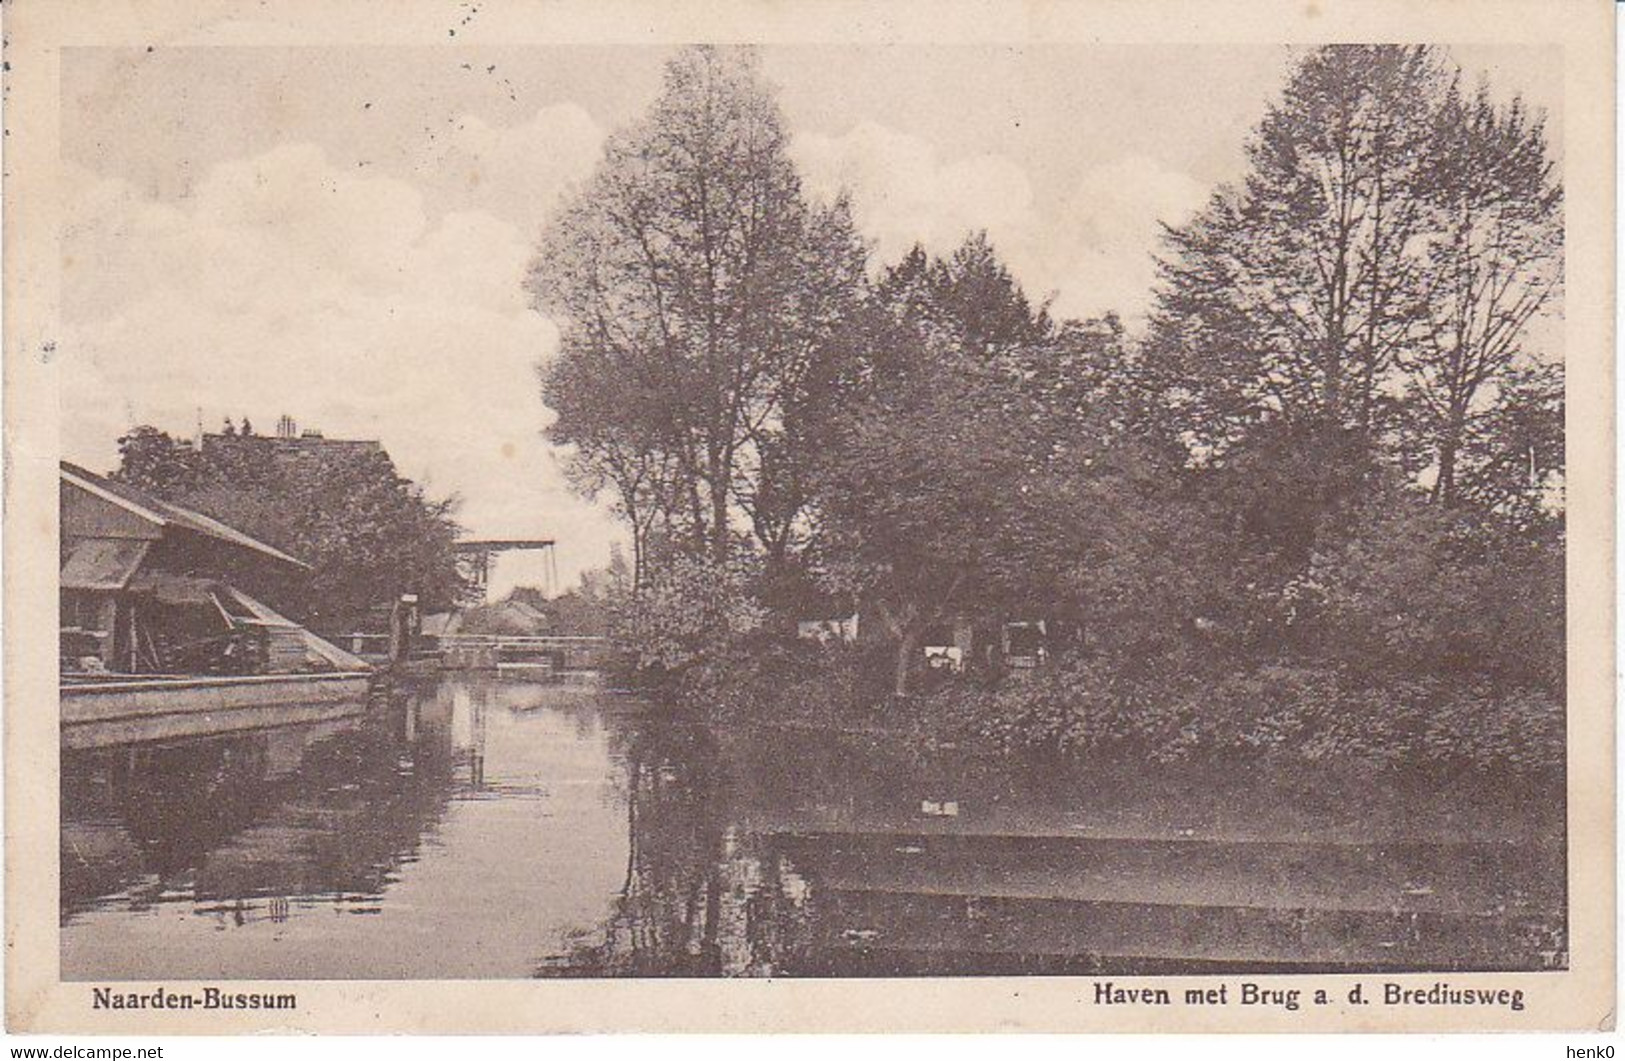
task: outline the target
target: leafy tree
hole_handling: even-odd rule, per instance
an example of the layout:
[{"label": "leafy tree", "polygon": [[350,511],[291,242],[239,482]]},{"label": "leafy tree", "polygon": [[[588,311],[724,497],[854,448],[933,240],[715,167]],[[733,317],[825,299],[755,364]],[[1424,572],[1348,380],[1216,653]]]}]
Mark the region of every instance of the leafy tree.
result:
[{"label": "leafy tree", "polygon": [[1434,498],[1449,506],[1460,498],[1465,453],[1485,446],[1484,432],[1505,421],[1494,412],[1504,385],[1534,364],[1525,348],[1530,323],[1561,294],[1562,193],[1546,146],[1544,124],[1517,99],[1497,106],[1485,87],[1468,96],[1460,90],[1460,73],[1436,50],[1424,47],[1336,45],[1307,54],[1248,144],[1246,181],[1220,190],[1191,223],[1168,230],[1146,360],[1147,373],[1200,459],[1210,459],[1269,419],[1316,426],[1330,439],[1350,429],[1376,450],[1391,449],[1414,477],[1430,476]]},{"label": "leafy tree", "polygon": [[1475,444],[1511,371],[1527,362],[1523,348],[1529,323],[1559,295],[1562,276],[1562,188],[1554,177],[1541,118],[1531,116],[1518,98],[1502,108],[1493,103],[1486,86],[1467,99],[1453,85],[1439,107],[1425,173],[1429,226],[1419,254],[1419,301],[1425,319],[1399,360],[1410,385],[1409,411],[1433,461],[1434,496],[1448,507],[1459,499],[1462,451]]},{"label": "leafy tree", "polygon": [[816,502],[811,480],[822,454],[842,443],[836,427],[839,411],[873,383],[870,370],[876,319],[868,288],[866,247],[855,232],[849,203],[843,195],[827,208],[815,208],[809,220],[800,295],[800,314],[818,338],[781,366],[773,407],[751,430],[751,444],[742,455],[742,481],[734,496],[771,568],[782,569],[810,539]]},{"label": "leafy tree", "polygon": [[1441,56],[1427,47],[1333,45],[1305,56],[1247,145],[1248,176],[1240,186],[1221,188],[1191,223],[1168,229],[1149,347],[1168,402],[1183,415],[1181,425],[1203,449],[1223,448],[1265,416],[1371,431],[1384,421],[1384,383],[1415,329],[1422,307],[1415,247],[1426,226],[1435,102],[1449,82]]},{"label": "leafy tree", "polygon": [[1043,308],[1032,306],[982,236],[975,236],[945,261],[913,252],[881,279],[884,355],[868,388],[849,399],[837,422],[840,442],[821,462],[816,494],[819,528],[816,557],[826,588],[857,597],[888,631],[896,648],[893,692],[909,694],[923,637],[931,626],[956,617],[995,623],[1009,613],[1076,616],[1074,594],[1088,564],[1113,550],[1102,518],[1133,502],[1145,453],[1124,435],[1123,405],[1109,400],[1109,366],[1116,348],[1116,325],[1054,327]]},{"label": "leafy tree", "polygon": [[754,571],[741,557],[719,566],[711,558],[678,553],[657,566],[655,575],[646,586],[625,630],[632,645],[638,650],[640,666],[675,673],[724,655],[731,643],[758,629],[765,617],[751,590]]},{"label": "leafy tree", "polygon": [[402,593],[417,592],[426,611],[443,610],[461,601],[468,590],[456,564],[455,499],[435,500],[398,474],[387,454],[323,449],[288,457],[278,454],[274,439],[238,433],[201,451],[145,425],[120,439],[121,464],[113,477],[244,530],[311,565],[313,571],[297,585],[281,586],[276,605],[330,632],[347,632],[345,625],[367,621],[369,611],[386,606]]},{"label": "leafy tree", "polygon": [[[1510,526],[1560,544],[1561,372],[1532,358],[1525,348],[1530,323],[1561,293],[1561,197],[1540,122],[1517,100],[1497,106],[1486,90],[1463,95],[1459,71],[1430,47],[1340,46],[1319,48],[1304,57],[1248,145],[1246,180],[1218,192],[1194,221],[1168,231],[1155,312],[1140,367],[1145,390],[1161,400],[1142,410],[1164,439],[1183,438],[1217,533],[1232,535],[1236,598],[1246,609],[1231,620],[1254,652],[1314,650],[1318,627],[1306,621],[1327,592],[1322,565],[1380,542],[1423,550],[1393,565],[1424,587],[1430,570],[1443,600],[1457,577],[1452,552],[1362,514],[1381,497],[1408,509],[1414,499],[1391,480],[1396,466],[1444,508],[1468,501],[1476,513],[1450,524],[1450,538],[1474,541],[1526,575],[1560,579],[1543,560],[1496,544]],[[1371,583],[1358,597],[1401,615],[1413,600],[1398,582]],[[1463,608],[1449,637],[1460,643],[1489,612]]]},{"label": "leafy tree", "polygon": [[1478,510],[1495,514],[1516,529],[1536,537],[1561,532],[1561,494],[1565,468],[1564,373],[1561,366],[1538,364],[1523,368],[1509,368],[1498,381],[1496,402],[1474,415],[1458,456],[1460,496]]},{"label": "leafy tree", "polygon": [[118,440],[120,464],[114,478],[164,497],[181,495],[195,488],[203,474],[203,465],[195,448],[152,426],[142,425],[133,428]]},{"label": "leafy tree", "polygon": [[1054,325],[1045,306],[1032,304],[995,251],[984,230],[969,235],[947,259],[934,262],[928,274],[929,301],[922,307],[926,317],[950,332],[960,348],[973,357],[989,359],[1043,346],[1054,336]]},{"label": "leafy tree", "polygon": [[1562,550],[1549,548],[1551,543],[1502,525],[1481,527],[1471,514],[1428,503],[1425,496],[1413,491],[1375,492],[1356,515],[1345,541],[1317,562],[1316,576],[1323,589],[1323,607],[1316,619],[1321,649],[1377,685],[1392,675],[1487,675],[1505,686],[1534,687],[1560,700],[1564,682],[1564,597]]},{"label": "leafy tree", "polygon": [[773,477],[784,461],[774,447],[787,415],[787,400],[842,316],[847,289],[862,282],[861,251],[843,203],[821,212],[808,206],[786,151],[786,137],[775,100],[752,50],[696,47],[683,50],[668,64],[662,93],[644,118],[612,136],[597,171],[547,228],[526,285],[537,308],[560,324],[561,352],[543,371],[544,397],[559,416],[548,432],[555,443],[576,446],[585,490],[612,483],[633,530],[639,560],[657,521],[669,537],[724,563],[734,549],[735,517],[741,504],[770,548],[779,546],[795,519],[797,494]]},{"label": "leafy tree", "polygon": [[457,565],[454,545],[460,530],[454,520],[457,498],[430,499],[420,487],[398,475],[391,460],[382,453],[351,454],[324,451],[316,461],[295,463],[281,474],[274,496],[287,507],[292,534],[290,552],[305,557],[315,567],[307,586],[306,614],[329,625],[354,621],[407,591],[418,594],[424,612],[445,610],[461,602],[468,590]]},{"label": "leafy tree", "polygon": [[658,395],[646,392],[635,378],[606,376],[607,363],[566,353],[544,369],[543,397],[557,418],[549,431],[550,437],[571,447],[565,471],[574,488],[590,500],[611,489],[613,510],[631,530],[633,590],[641,586],[652,541],[658,529],[678,523],[684,495],[677,457],[665,443],[667,423]]}]

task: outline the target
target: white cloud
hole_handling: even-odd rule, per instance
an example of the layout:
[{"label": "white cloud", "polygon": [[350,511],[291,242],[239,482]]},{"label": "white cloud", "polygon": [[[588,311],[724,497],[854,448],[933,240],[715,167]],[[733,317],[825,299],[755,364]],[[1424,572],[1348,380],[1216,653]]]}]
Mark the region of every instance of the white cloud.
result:
[{"label": "white cloud", "polygon": [[917,241],[933,249],[949,249],[973,229],[987,228],[995,237],[1029,229],[1037,225],[1033,189],[1025,171],[1006,158],[992,154],[951,161],[942,159],[929,141],[871,122],[862,122],[840,138],[807,133],[794,138],[790,149],[811,194],[828,199],[844,188],[852,192],[858,222],[884,261],[896,260]]},{"label": "white cloud", "polygon": [[[556,346],[556,330],[526,305],[521,284],[538,228],[572,184],[586,177],[599,156],[604,134],[580,107],[559,103],[510,128],[459,118],[390,169],[339,162],[311,143],[292,143],[214,166],[182,200],[161,200],[120,180],[65,166],[63,393],[65,454],[103,468],[114,460],[114,439],[137,421],[189,434],[200,406],[211,430],[224,414],[251,416],[263,431],[283,412],[331,434],[380,437],[405,473],[465,499],[462,519],[476,534],[559,536],[562,574],[604,561],[614,529],[605,513],[571,495],[540,432],[548,415],[540,401],[533,364]],[[972,229],[985,228],[1032,294],[1058,293],[1057,310],[1070,314],[1140,311],[1149,288],[1156,223],[1199,204],[1206,189],[1149,158],[1125,158],[1087,170],[1056,206],[1041,201],[1025,168],[1000,154],[946,159],[928,140],[866,122],[839,137],[802,135],[791,148],[814,195],[851,188],[860,225],[883,259],[894,260],[916,241],[947,252]]]},{"label": "white cloud", "polygon": [[[464,496],[463,521],[473,532],[490,535],[555,535],[561,540],[561,575],[605,561],[613,529],[605,514],[571,495],[540,432],[547,419],[534,376],[534,362],[557,345],[555,327],[527,307],[520,285],[532,251],[532,238],[510,221],[474,208],[432,217],[417,189],[402,180],[336,167],[316,146],[294,144],[214,167],[187,199],[170,205],[143,197],[119,180],[99,180],[82,170],[69,174],[63,278],[68,327],[60,347],[64,403],[64,452],[100,467],[112,463],[114,439],[135,421],[190,434],[200,406],[211,431],[225,414],[248,415],[265,431],[283,411],[334,436],[379,437],[404,472],[439,492]],[[525,178],[514,148],[489,126],[471,133],[483,143],[473,151],[508,182]],[[573,175],[565,165],[548,163],[538,198],[554,197]]]},{"label": "white cloud", "polygon": [[1159,248],[1161,223],[1180,224],[1205,203],[1211,189],[1191,177],[1144,156],[1126,156],[1085,170],[1076,184],[1052,233],[1053,259],[1062,278],[1063,304],[1075,304],[1080,312],[1100,313],[1114,308],[1131,320],[1140,318],[1146,310],[1155,277],[1154,254]]},{"label": "white cloud", "polygon": [[587,174],[600,155],[605,134],[589,114],[575,103],[559,103],[542,108],[528,121],[515,126],[495,126],[468,114],[448,122],[444,130],[423,141],[412,162],[413,176],[433,185],[438,199],[459,210],[477,206],[516,222],[525,236],[533,236],[563,193]]},{"label": "white cloud", "polygon": [[1154,275],[1151,254],[1156,245],[1159,221],[1179,221],[1204,201],[1208,189],[1190,177],[1145,156],[1122,157],[1084,170],[1065,201],[1052,207],[1040,202],[1028,173],[1015,160],[992,154],[947,160],[924,138],[865,121],[838,138],[808,133],[794,139],[791,150],[812,194],[827,199],[843,188],[851,191],[858,224],[883,261],[893,261],[918,241],[934,252],[949,252],[971,231],[984,229],[1030,294],[1040,299],[1054,293],[1058,313],[1090,316],[1115,310],[1132,321],[1144,313]]}]

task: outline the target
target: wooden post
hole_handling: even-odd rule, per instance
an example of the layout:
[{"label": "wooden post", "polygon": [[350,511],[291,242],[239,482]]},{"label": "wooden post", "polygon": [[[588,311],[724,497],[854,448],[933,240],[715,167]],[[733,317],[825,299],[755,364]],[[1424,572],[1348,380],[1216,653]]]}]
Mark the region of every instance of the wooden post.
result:
[{"label": "wooden post", "polygon": [[402,594],[392,606],[390,625],[390,658],[392,665],[400,666],[410,661],[419,624],[417,617],[418,597],[414,594]]},{"label": "wooden post", "polygon": [[110,595],[98,606],[98,629],[105,632],[100,646],[103,668],[110,672],[117,672],[119,668],[118,650],[119,644],[119,604],[116,596]]}]

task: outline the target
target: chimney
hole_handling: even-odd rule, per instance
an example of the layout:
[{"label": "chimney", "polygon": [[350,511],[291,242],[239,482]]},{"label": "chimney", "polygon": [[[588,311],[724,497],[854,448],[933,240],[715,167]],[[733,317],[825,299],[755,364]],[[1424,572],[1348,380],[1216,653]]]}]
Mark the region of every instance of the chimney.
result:
[{"label": "chimney", "polygon": [[277,437],[283,439],[293,439],[297,433],[297,427],[294,420],[289,415],[285,413],[278,419],[276,433]]}]

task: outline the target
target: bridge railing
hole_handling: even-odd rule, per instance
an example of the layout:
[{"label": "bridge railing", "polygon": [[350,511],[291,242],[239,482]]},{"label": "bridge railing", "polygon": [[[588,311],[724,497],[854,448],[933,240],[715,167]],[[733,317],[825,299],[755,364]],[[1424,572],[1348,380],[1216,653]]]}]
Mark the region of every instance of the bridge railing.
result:
[{"label": "bridge railing", "polygon": [[[425,661],[436,660],[447,669],[486,669],[512,665],[526,665],[543,662],[558,669],[596,669],[611,665],[621,656],[622,647],[610,637],[585,635],[539,635],[451,634],[441,636],[421,635],[414,646],[412,659]],[[356,655],[375,660],[387,658],[391,641],[388,634],[355,633],[342,638],[341,643]]]},{"label": "bridge railing", "polygon": [[[390,653],[391,639],[389,634],[353,633],[330,639],[333,643],[359,657],[370,660],[387,659]],[[433,645],[434,638],[420,638],[414,648],[412,655],[414,659],[430,658],[438,654],[439,649]]]},{"label": "bridge railing", "polygon": [[[584,647],[609,646],[614,644],[613,639],[595,635],[527,635],[459,634],[438,635],[420,634],[418,640],[422,642],[450,645],[501,644],[521,645],[532,644],[543,646],[560,645]],[[354,633],[339,636],[335,642],[354,651],[357,647],[370,651],[387,651],[391,635],[385,633]]]}]

